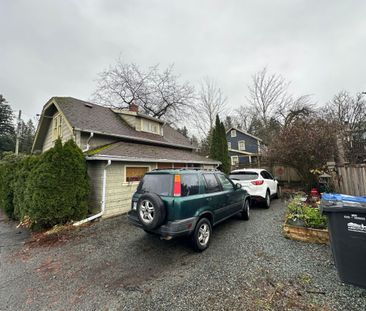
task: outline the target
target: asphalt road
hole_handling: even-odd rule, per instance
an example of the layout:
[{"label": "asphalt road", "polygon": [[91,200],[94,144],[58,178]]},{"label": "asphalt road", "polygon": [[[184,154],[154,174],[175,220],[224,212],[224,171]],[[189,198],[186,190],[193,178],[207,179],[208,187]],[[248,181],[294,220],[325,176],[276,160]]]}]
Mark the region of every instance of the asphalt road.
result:
[{"label": "asphalt road", "polygon": [[276,199],[269,210],[253,208],[249,222],[233,218],[214,228],[213,238],[209,249],[202,253],[194,253],[185,239],[164,241],[128,224],[125,216],[106,220],[60,235],[56,238],[30,241],[28,233],[15,228],[13,223],[7,223],[0,214],[0,310],[286,310],[366,310],[366,291],[352,286],[341,284],[338,278],[329,247],[325,245],[315,245],[287,240],[281,234],[284,211],[284,203]]}]

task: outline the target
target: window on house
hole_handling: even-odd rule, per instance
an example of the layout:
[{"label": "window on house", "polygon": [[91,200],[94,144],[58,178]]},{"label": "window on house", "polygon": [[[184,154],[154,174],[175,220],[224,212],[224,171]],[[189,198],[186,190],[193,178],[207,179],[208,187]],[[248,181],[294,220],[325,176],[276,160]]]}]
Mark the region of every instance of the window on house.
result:
[{"label": "window on house", "polygon": [[125,177],[126,182],[137,182],[141,180],[145,174],[145,173],[149,171],[149,167],[126,167],[126,179]]},{"label": "window on house", "polygon": [[239,164],[239,160],[238,156],[231,156],[231,165],[233,165],[234,166]]},{"label": "window on house", "polygon": [[143,131],[148,132],[154,133],[156,134],[160,134],[159,128],[159,124],[158,123],[143,119]]},{"label": "window on house", "polygon": [[55,140],[62,136],[62,115],[60,114],[56,115],[55,115],[53,119],[53,130],[52,134],[53,140]]},{"label": "window on house", "polygon": [[231,137],[236,137],[236,130],[231,130]]},{"label": "window on house", "polygon": [[231,149],[231,142],[228,142],[228,149]]},{"label": "window on house", "polygon": [[238,150],[241,150],[242,151],[246,150],[245,141],[244,140],[240,140],[238,143]]}]

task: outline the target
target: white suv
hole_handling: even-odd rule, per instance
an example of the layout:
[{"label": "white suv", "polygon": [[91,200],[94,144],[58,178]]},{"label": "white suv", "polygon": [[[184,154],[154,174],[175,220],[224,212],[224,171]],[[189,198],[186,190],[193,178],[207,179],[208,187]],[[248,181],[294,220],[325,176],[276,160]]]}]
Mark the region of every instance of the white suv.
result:
[{"label": "white suv", "polygon": [[271,199],[273,197],[278,197],[279,190],[278,181],[273,178],[271,174],[267,171],[263,169],[239,169],[232,171],[229,175],[230,179],[234,180],[236,183],[240,183],[244,189],[248,192],[251,197],[252,201],[264,201],[266,209],[270,207]]}]

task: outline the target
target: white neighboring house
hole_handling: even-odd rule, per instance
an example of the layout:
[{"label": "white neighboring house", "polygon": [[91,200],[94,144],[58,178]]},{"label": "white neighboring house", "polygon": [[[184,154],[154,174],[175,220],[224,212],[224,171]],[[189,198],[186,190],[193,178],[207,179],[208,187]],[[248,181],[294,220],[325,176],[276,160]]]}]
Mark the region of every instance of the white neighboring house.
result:
[{"label": "white neighboring house", "polygon": [[264,201],[266,209],[270,207],[271,199],[273,197],[278,197],[279,191],[278,181],[267,171],[263,169],[246,169],[240,169],[234,170],[228,175],[235,183],[241,184],[243,189],[247,191],[251,197],[252,201]]}]

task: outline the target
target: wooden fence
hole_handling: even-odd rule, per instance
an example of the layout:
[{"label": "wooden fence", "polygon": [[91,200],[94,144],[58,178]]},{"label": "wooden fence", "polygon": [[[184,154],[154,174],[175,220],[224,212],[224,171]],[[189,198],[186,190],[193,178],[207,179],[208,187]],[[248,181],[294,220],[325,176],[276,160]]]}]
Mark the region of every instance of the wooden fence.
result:
[{"label": "wooden fence", "polygon": [[351,195],[362,196],[366,196],[366,164],[357,164],[353,165],[336,166],[336,173],[333,178],[335,190],[336,192]]},{"label": "wooden fence", "polygon": [[[265,163],[259,167],[267,170],[279,181],[283,183],[287,183],[290,184],[295,183],[299,183],[303,180],[301,178],[296,171],[296,170],[291,167],[278,165],[269,166],[269,165]],[[231,168],[232,170],[242,168],[259,168],[258,164],[252,164],[240,165]]]}]

